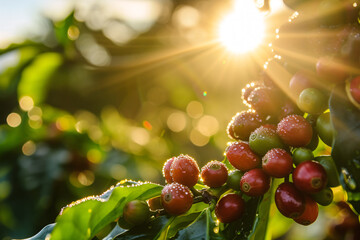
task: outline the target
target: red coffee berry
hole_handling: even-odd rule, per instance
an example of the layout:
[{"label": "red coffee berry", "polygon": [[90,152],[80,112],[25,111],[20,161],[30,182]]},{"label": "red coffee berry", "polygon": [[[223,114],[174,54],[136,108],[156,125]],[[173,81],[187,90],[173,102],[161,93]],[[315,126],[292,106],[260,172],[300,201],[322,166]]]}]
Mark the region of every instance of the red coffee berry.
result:
[{"label": "red coffee berry", "polygon": [[309,225],[316,221],[316,218],[317,220],[319,210],[318,205],[311,197],[307,196],[305,196],[305,209],[303,213],[297,218],[294,218],[294,221],[302,225]]},{"label": "red coffee berry", "polygon": [[173,181],[176,182],[180,183],[186,186],[190,187],[194,186],[197,182],[199,178],[199,175],[200,171],[198,166],[195,160],[191,157],[190,156],[181,154],[177,157],[176,157],[171,165],[170,171]]},{"label": "red coffee berry", "polygon": [[285,217],[292,218],[296,218],[301,216],[305,209],[305,197],[302,192],[301,192],[297,189],[296,189],[294,184],[290,182],[284,182],[280,184],[276,190],[275,195],[275,203],[278,209]]},{"label": "red coffee berry", "polygon": [[226,131],[229,137],[233,139],[236,139],[236,137],[234,133],[234,131],[232,125],[232,121],[230,121],[227,127]]},{"label": "red coffee berry", "polygon": [[248,111],[243,111],[235,115],[230,122],[227,129],[229,135],[233,138],[237,140],[249,141],[248,140],[250,135],[252,131],[253,131],[257,128],[262,124],[262,120],[259,115],[255,112],[251,110],[246,110]]},{"label": "red coffee berry", "polygon": [[277,127],[276,125],[272,124],[264,124],[261,126],[262,128],[271,129],[271,131],[276,131]]},{"label": "red coffee berry", "polygon": [[291,115],[296,114],[300,115],[301,114],[301,110],[296,106],[297,105],[290,100],[288,98],[283,105],[282,104],[281,109],[278,118],[279,121],[285,117]]},{"label": "red coffee berry", "polygon": [[320,57],[317,62],[316,65],[316,71],[319,78],[327,82],[337,83],[341,83],[345,81],[346,78],[349,74],[348,70],[346,66],[343,62],[338,59],[334,59],[333,57],[326,56],[324,57]]},{"label": "red coffee berry", "polygon": [[224,163],[217,161],[211,161],[206,164],[206,165],[202,167],[201,172],[201,177],[205,185],[209,186],[210,187],[219,187],[223,185],[227,180],[228,176],[228,171]]},{"label": "red coffee berry", "polygon": [[164,163],[162,171],[166,181],[168,184],[173,182],[173,179],[172,179],[170,171],[171,165],[173,162],[175,158],[176,157],[173,157],[169,159]]},{"label": "red coffee berry", "polygon": [[314,83],[315,79],[314,74],[304,71],[300,71],[296,73],[295,73],[291,79],[289,83],[290,92],[294,95],[293,96],[297,98],[304,89],[309,88],[314,86]]},{"label": "red coffee berry", "polygon": [[248,143],[244,142],[233,142],[226,150],[226,156],[231,165],[238,169],[242,171],[246,171],[260,166],[261,164],[261,160],[250,148]]},{"label": "red coffee berry", "polygon": [[150,216],[150,212],[149,207],[146,201],[138,200],[134,200],[125,204],[123,211],[123,217],[126,222],[134,226],[136,225],[140,225],[144,223],[148,220]]},{"label": "red coffee berry", "polygon": [[161,193],[161,202],[166,212],[172,215],[178,215],[182,214],[186,212],[191,208],[193,201],[193,195],[189,188],[188,187],[183,185],[176,182],[173,183],[169,184],[168,184],[164,187]]},{"label": "red coffee berry", "polygon": [[296,187],[297,188],[302,191],[308,193],[315,193],[320,191],[326,187],[327,181],[327,177],[326,172],[324,168],[320,163],[313,161],[309,160],[311,161],[305,161],[299,164],[295,169],[293,173],[293,181]]},{"label": "red coffee berry", "polygon": [[264,194],[269,190],[270,186],[271,179],[270,178],[262,169],[252,169],[245,173],[242,177],[240,181],[240,187],[242,192],[249,196],[260,196]]},{"label": "red coffee berry", "polygon": [[252,82],[248,84],[242,89],[242,98],[244,103],[248,105],[249,105],[248,100],[248,98],[251,93],[254,89],[258,87],[263,86],[263,84],[259,82]]},{"label": "red coffee berry", "polygon": [[278,113],[279,97],[279,93],[274,89],[273,89],[266,87],[256,87],[250,94],[248,98],[248,101],[252,108],[258,113],[263,116],[272,115]]},{"label": "red coffee berry", "polygon": [[350,81],[350,93],[353,98],[356,102],[360,104],[360,76],[358,76],[354,78]]},{"label": "red coffee berry", "polygon": [[215,214],[219,221],[223,223],[229,223],[234,221],[240,218],[242,215],[244,211],[245,204],[243,199],[239,195],[232,193],[228,194],[227,194],[220,199],[216,205],[215,210]]},{"label": "red coffee berry", "polygon": [[291,156],[288,152],[283,149],[278,148],[274,148],[270,150],[269,150],[262,159],[262,167],[263,169],[269,176],[278,178],[282,178],[287,176],[292,172],[293,168],[293,160]]},{"label": "red coffee berry", "polygon": [[311,124],[303,117],[299,115],[290,115],[284,118],[278,123],[277,128],[277,133],[285,144],[295,147],[302,147],[308,145],[312,139],[313,131]]}]

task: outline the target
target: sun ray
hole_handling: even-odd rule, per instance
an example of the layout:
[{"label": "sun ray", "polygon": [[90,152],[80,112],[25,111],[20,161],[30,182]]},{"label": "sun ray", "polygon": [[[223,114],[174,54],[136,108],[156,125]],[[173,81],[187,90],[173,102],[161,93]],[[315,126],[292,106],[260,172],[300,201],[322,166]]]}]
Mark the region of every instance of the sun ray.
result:
[{"label": "sun ray", "polygon": [[121,59],[116,62],[113,66],[106,67],[98,69],[99,72],[111,72],[115,73],[108,77],[102,78],[102,83],[96,86],[90,88],[85,90],[90,91],[97,91],[101,89],[108,88],[119,83],[132,78],[150,71],[153,71],[164,66],[172,64],[180,59],[184,59],[193,58],[194,56],[203,54],[212,49],[217,43],[214,41],[210,41],[198,45],[194,45],[180,48],[173,49],[173,48],[145,54],[141,54],[134,56],[125,56]]}]

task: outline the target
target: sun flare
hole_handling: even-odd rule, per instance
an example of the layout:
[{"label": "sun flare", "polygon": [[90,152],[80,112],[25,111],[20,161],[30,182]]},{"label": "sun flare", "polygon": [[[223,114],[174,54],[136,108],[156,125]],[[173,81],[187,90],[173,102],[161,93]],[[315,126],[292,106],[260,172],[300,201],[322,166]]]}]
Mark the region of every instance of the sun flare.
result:
[{"label": "sun flare", "polygon": [[237,0],[235,6],[234,11],[230,13],[220,22],[218,32],[218,37],[221,44],[225,46],[230,52],[237,53],[245,53],[250,51],[256,48],[262,41],[264,37],[265,33],[265,23],[263,14],[257,9],[253,1],[245,0]]}]

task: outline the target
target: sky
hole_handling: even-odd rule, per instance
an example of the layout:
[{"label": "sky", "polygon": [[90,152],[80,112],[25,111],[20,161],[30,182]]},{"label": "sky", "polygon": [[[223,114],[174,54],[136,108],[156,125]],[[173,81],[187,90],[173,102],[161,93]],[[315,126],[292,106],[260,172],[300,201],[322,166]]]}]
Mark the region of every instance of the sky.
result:
[{"label": "sky", "polygon": [[[54,9],[63,9],[63,12],[69,9],[65,6],[69,5],[70,0],[53,0],[49,1],[43,0],[0,0],[1,5],[0,8],[0,48],[6,47],[10,43],[16,41],[21,42],[26,36],[33,35],[37,35],[41,34],[45,24],[42,17],[44,12],[50,15],[54,15],[55,13]],[[57,11],[60,15],[62,11]]]},{"label": "sky", "polygon": [[[138,31],[145,31],[158,16],[161,12],[163,0],[113,0],[26,0],[0,0],[0,48],[5,48],[9,43],[16,42],[21,42],[27,38],[44,34],[47,24],[44,20],[43,15],[57,21],[64,19],[73,9],[75,4],[83,10],[78,14],[85,13],[89,13],[92,7],[96,5],[103,11],[100,16],[88,15],[93,16],[97,23],[102,22],[99,20],[106,20],[105,15],[109,17],[120,17],[127,20],[129,25]],[[101,17],[101,19],[95,18]]]}]

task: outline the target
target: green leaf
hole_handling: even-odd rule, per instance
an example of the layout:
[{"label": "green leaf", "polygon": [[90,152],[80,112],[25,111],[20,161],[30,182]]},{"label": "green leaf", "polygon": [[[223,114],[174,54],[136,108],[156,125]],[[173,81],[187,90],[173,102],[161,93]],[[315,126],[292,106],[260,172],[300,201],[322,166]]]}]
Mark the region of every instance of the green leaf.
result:
[{"label": "green leaf", "polygon": [[30,64],[31,65],[34,60],[39,53],[39,49],[28,47],[27,47],[19,49],[16,53],[10,53],[12,54],[16,54],[18,57],[18,62],[17,64],[13,66],[8,66],[2,73],[1,71],[0,84],[0,94],[1,92],[0,98],[3,98],[8,97],[15,94],[17,90],[17,87],[21,79],[21,77],[23,70],[27,68]]},{"label": "green leaf", "polygon": [[273,196],[272,191],[274,184],[272,184],[271,187],[266,194],[265,193],[258,207],[257,215],[255,221],[252,232],[249,237],[248,239],[251,240],[258,240],[265,239],[266,237],[267,229],[268,225],[270,208]]},{"label": "green leaf", "polygon": [[103,240],[111,240],[113,239],[120,234],[126,231],[128,231],[124,229],[118,226],[120,225],[116,224],[112,231],[105,237],[104,236]]},{"label": "green leaf", "polygon": [[26,68],[23,72],[18,88],[18,97],[20,98],[23,96],[30,96],[33,100],[35,104],[39,104],[44,100],[46,92],[47,85],[50,81],[51,77],[54,73],[60,66],[62,64],[63,60],[60,54],[56,53],[45,53],[40,55],[33,61],[31,65]]},{"label": "green leaf", "polygon": [[68,29],[74,24],[75,20],[74,16],[74,12],[71,12],[65,19],[59,22],[55,23],[54,29],[55,31],[55,35],[58,41],[61,45],[65,46],[71,43],[72,42],[68,37]]},{"label": "green leaf", "polygon": [[52,231],[55,226],[55,223],[47,225],[41,230],[41,231],[32,237],[24,239],[25,240],[45,240],[46,238]]},{"label": "green leaf", "polygon": [[345,92],[345,88],[342,86],[337,86],[337,88],[332,92],[329,103],[331,118],[335,131],[335,138],[333,143],[331,155],[335,163],[340,174],[340,180],[343,187],[348,193],[348,200],[353,206],[358,213],[360,213],[360,200],[356,197],[352,196],[357,196],[360,190],[360,120],[360,110],[355,107],[349,100]]},{"label": "green leaf", "polygon": [[137,239],[141,240],[146,239],[154,239],[157,235],[164,227],[167,223],[169,221],[169,217],[165,216],[161,216],[153,219],[148,224],[136,227],[129,230],[123,233],[122,233],[115,238],[113,239],[118,240],[133,240]]},{"label": "green leaf", "polygon": [[27,40],[24,42],[19,44],[15,43],[13,43],[7,47],[8,48],[2,49],[0,47],[0,56],[13,51],[20,50],[26,48],[35,48],[42,51],[48,51],[52,49],[50,48],[45,45],[41,43],[33,42],[29,40]]},{"label": "green leaf", "polygon": [[77,201],[64,208],[56,220],[56,225],[51,235],[51,239],[75,239],[79,240],[84,239],[90,239],[103,228],[110,223],[115,221],[118,217],[122,215],[124,205],[128,202],[135,199],[144,200],[160,195],[162,189],[161,185],[150,183],[139,183],[135,185],[126,185],[119,184],[99,196],[88,197]]},{"label": "green leaf", "polygon": [[198,240],[223,239],[218,235],[213,231],[218,228],[217,227],[211,215],[211,212],[209,208],[206,208],[197,218],[190,226],[180,231],[179,232],[178,236],[176,238],[177,240],[198,239]]},{"label": "green leaf", "polygon": [[189,209],[189,211],[181,215],[172,217],[167,224],[159,235],[158,239],[170,239],[174,237],[180,230],[186,227],[192,223],[199,215],[204,209],[208,207],[208,204],[206,204],[202,202],[199,203],[191,205],[193,206]]},{"label": "green leaf", "polygon": [[236,169],[232,166],[226,156],[223,161],[221,162],[225,164],[229,171],[230,170],[234,170]]}]

